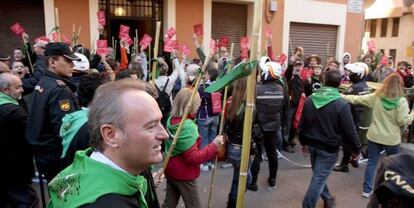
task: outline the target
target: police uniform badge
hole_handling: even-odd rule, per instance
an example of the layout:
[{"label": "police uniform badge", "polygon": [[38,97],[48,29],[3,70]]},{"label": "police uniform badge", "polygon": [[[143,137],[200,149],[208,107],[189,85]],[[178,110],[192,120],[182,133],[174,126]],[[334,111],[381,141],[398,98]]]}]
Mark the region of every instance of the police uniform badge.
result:
[{"label": "police uniform badge", "polygon": [[66,112],[70,110],[71,108],[70,101],[67,99],[63,99],[65,100],[59,100],[59,107],[62,111]]}]

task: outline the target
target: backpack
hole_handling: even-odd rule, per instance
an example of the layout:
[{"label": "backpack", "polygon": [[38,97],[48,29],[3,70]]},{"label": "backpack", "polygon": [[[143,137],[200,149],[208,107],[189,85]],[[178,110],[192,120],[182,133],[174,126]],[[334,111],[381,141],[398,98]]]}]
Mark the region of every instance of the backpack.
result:
[{"label": "backpack", "polygon": [[163,116],[163,120],[166,120],[171,110],[171,101],[169,96],[165,91],[166,87],[168,86],[169,78],[168,78],[166,83],[162,90],[159,89],[157,85],[155,85],[156,88],[158,92],[158,97],[156,100],[161,111]]}]

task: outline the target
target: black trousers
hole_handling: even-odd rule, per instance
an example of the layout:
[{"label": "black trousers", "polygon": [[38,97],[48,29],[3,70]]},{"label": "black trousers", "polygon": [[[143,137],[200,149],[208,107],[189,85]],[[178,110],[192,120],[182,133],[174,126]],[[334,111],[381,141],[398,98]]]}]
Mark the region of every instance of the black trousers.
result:
[{"label": "black trousers", "polygon": [[269,178],[276,178],[278,169],[278,162],[276,148],[277,150],[278,132],[276,131],[262,131],[258,134],[255,134],[254,138],[256,143],[257,153],[255,156],[250,169],[252,174],[253,178],[256,177],[256,179],[260,171],[260,163],[262,159],[263,146],[265,150],[268,158],[269,172]]},{"label": "black trousers", "polygon": [[23,208],[38,208],[39,206],[39,202],[38,197],[36,192],[30,184],[13,184],[7,185],[1,184],[0,193],[0,207]]}]

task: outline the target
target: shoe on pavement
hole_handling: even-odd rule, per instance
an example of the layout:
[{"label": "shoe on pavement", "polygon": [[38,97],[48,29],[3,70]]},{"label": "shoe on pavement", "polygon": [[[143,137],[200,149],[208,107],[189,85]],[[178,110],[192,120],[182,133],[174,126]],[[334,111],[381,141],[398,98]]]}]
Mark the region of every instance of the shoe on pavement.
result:
[{"label": "shoe on pavement", "polygon": [[339,166],[335,166],[333,169],[333,171],[340,172],[349,172],[349,167],[347,166],[341,165],[337,165]]},{"label": "shoe on pavement", "polygon": [[350,161],[350,163],[354,168],[358,168],[359,166],[359,157],[355,159]]},{"label": "shoe on pavement", "polygon": [[247,189],[251,191],[258,191],[258,187],[256,183],[252,183],[252,184],[247,185]]},{"label": "shoe on pavement", "polygon": [[215,163],[210,163],[212,162],[208,163],[208,167],[213,170],[215,165],[213,164]]},{"label": "shoe on pavement", "polygon": [[336,200],[334,195],[333,197],[327,200],[324,200],[323,208],[332,208],[336,207]]},{"label": "shoe on pavement", "polygon": [[209,170],[209,166],[207,165],[201,164],[200,166],[200,170],[204,172],[208,172]]},{"label": "shoe on pavement", "polygon": [[364,192],[362,192],[361,196],[365,198],[369,198],[372,192],[368,193]]},{"label": "shoe on pavement", "polygon": [[269,186],[274,187],[276,186],[276,178],[269,178],[268,181]]}]

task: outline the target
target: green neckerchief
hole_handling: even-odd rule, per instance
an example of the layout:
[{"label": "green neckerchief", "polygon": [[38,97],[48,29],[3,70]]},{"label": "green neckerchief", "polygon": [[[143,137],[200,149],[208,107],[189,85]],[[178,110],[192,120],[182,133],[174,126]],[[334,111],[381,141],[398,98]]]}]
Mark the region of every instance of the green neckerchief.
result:
[{"label": "green neckerchief", "polygon": [[61,207],[80,207],[80,206],[96,202],[96,200],[102,196],[109,194],[117,194],[127,196],[138,195],[139,207],[147,208],[148,207],[144,197],[147,190],[147,181],[142,175],[135,176],[120,170],[115,169],[107,165],[90,158],[89,156],[93,153],[89,147],[86,151],[77,151],[73,163],[57,175],[49,184],[50,202],[49,200],[48,208]]},{"label": "green neckerchief", "polygon": [[322,88],[314,92],[311,96],[313,103],[317,109],[318,109],[328,104],[333,101],[340,99],[341,97],[339,92],[338,89],[331,87],[323,86]]},{"label": "green neckerchief", "polygon": [[401,97],[391,98],[382,97],[380,100],[382,105],[383,106],[385,110],[390,110],[398,108],[400,105],[399,100],[400,102]]},{"label": "green neckerchief", "polygon": [[73,138],[81,127],[88,121],[88,110],[86,109],[81,109],[83,110],[76,111],[72,113],[68,114],[65,115],[62,120],[62,124],[60,130],[60,135],[62,139],[62,144],[63,148],[61,158],[64,158],[69,147],[73,139]]},{"label": "green neckerchief", "polygon": [[[194,120],[189,119],[184,120],[184,125],[180,133],[179,137],[172,153],[172,157],[180,154],[186,151],[194,145],[199,135],[198,133],[198,129],[196,124]],[[179,123],[175,125],[171,125],[171,119],[172,117],[170,116],[167,121],[167,130],[170,135],[170,139],[166,140],[165,143],[165,153],[167,153],[172,143],[173,139],[174,136],[178,128],[179,124]]]},{"label": "green neckerchief", "polygon": [[10,104],[19,105],[17,101],[18,100],[16,100],[10,96],[3,93],[0,93],[0,105],[6,104]]}]

